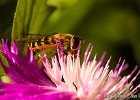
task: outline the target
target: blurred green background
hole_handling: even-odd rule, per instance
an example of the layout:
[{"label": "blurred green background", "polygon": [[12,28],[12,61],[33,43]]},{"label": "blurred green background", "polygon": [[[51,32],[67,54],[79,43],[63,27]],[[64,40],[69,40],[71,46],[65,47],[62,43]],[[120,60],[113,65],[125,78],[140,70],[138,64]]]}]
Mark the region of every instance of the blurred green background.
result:
[{"label": "blurred green background", "polygon": [[[12,41],[22,37],[23,34],[53,34],[54,32],[71,33],[80,36],[85,42],[82,48],[82,56],[88,43],[92,43],[94,46],[93,53],[91,58],[93,58],[94,54],[97,53],[99,58],[104,51],[108,52],[107,53],[107,60],[111,54],[113,58],[111,62],[113,68],[121,56],[124,60],[130,65],[128,69],[128,74],[133,69],[135,65],[140,65],[140,0],[37,0],[20,0],[16,10],[17,0],[0,0],[0,38],[8,39]],[[16,11],[14,23],[13,25],[13,21],[15,10]]]}]

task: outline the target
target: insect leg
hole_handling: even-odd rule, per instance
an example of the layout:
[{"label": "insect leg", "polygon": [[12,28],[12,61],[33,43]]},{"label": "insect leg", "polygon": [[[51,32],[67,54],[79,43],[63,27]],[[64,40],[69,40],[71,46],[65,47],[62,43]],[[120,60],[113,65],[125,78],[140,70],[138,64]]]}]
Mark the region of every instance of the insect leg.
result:
[{"label": "insect leg", "polygon": [[42,59],[46,58],[44,57],[48,55],[56,52],[56,50],[53,50],[49,52],[45,52],[44,50],[44,56],[41,56],[39,60],[37,62],[39,63]]}]

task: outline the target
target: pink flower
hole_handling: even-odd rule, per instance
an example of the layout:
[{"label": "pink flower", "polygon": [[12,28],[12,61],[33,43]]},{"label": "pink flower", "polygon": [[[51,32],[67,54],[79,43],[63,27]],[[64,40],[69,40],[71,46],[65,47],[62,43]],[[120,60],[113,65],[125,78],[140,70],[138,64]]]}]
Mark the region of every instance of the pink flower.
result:
[{"label": "pink flower", "polygon": [[[26,59],[24,59],[18,55],[18,50],[15,43],[11,42],[11,51],[7,46],[7,42],[2,41],[2,46],[0,50],[4,55],[9,63],[9,67],[5,66],[1,60],[1,64],[7,74],[13,81],[13,83],[9,84],[4,83],[0,83],[2,87],[0,90],[0,99],[26,99],[30,99],[34,100],[36,99],[49,100],[47,99],[54,100],[66,100],[64,99],[71,100],[107,100],[111,99],[114,100],[115,98],[121,100],[128,98],[133,94],[140,88],[140,83],[137,87],[133,87],[133,83],[136,79],[140,73],[140,71],[137,66],[134,69],[129,75],[122,77],[120,75],[128,66],[125,62],[124,60],[122,64],[120,64],[121,58],[115,68],[112,70],[109,69],[109,65],[111,58],[111,56],[104,67],[102,63],[104,59],[105,55],[105,52],[102,56],[98,62],[96,59],[96,54],[94,58],[94,59],[90,61],[89,58],[91,54],[93,47],[91,44],[89,44],[85,53],[83,62],[80,61],[80,56],[79,54],[80,50],[78,50],[76,57],[73,57],[69,55],[66,55],[63,53],[62,46],[57,46],[57,49],[58,57],[56,56],[52,57],[50,62],[46,54],[44,54],[44,58],[39,55],[41,61],[44,66],[41,68],[39,64],[34,60],[33,55],[33,51],[30,50],[28,51]],[[133,77],[132,76],[136,71],[138,69],[138,73]]]}]

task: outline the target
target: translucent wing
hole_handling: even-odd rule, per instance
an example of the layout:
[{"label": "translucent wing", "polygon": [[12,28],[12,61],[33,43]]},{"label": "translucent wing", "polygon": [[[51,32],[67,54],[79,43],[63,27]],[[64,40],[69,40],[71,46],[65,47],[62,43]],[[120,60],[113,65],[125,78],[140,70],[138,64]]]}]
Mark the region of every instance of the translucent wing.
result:
[{"label": "translucent wing", "polygon": [[[42,38],[51,36],[52,35],[39,34],[23,34],[23,37],[18,39],[17,38],[17,42],[21,42],[28,43],[36,41],[40,41],[41,43],[40,39]],[[43,40],[42,42],[44,42]]]}]

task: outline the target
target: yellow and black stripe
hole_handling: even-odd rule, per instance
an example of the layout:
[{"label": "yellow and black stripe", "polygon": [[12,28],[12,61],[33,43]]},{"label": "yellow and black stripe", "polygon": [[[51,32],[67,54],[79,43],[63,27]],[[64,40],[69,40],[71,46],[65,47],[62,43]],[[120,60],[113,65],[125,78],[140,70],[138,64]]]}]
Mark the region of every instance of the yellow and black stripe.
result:
[{"label": "yellow and black stripe", "polygon": [[75,53],[79,48],[80,47],[81,47],[80,43],[81,39],[77,36],[67,33],[54,33],[56,34],[44,36],[31,42],[29,42],[29,46],[28,44],[29,49],[35,50],[50,49],[50,48],[52,49],[56,49],[56,41],[58,42],[60,42],[56,40],[60,40],[63,48],[63,51],[67,53],[68,55],[68,53],[71,54]]}]

